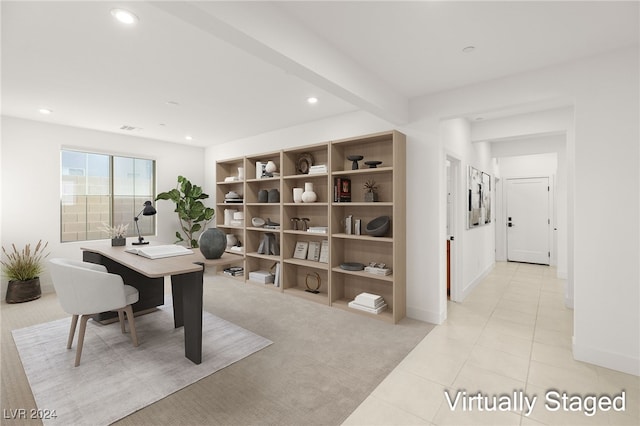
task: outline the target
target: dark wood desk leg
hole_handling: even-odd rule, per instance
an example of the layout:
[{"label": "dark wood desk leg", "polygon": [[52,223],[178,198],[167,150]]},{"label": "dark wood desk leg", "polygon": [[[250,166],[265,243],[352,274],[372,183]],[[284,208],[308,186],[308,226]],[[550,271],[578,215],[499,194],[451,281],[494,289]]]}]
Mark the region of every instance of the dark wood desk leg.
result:
[{"label": "dark wood desk leg", "polygon": [[189,273],[171,276],[174,305],[174,323],[176,327],[184,325],[185,352],[185,356],[196,364],[200,364],[202,359],[202,334],[203,302],[203,271]]}]

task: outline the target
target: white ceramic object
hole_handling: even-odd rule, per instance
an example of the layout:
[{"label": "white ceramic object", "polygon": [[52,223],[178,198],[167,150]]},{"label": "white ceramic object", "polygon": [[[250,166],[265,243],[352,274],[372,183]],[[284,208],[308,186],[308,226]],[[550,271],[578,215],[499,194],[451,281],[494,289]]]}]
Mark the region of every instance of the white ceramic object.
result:
[{"label": "white ceramic object", "polygon": [[311,182],[305,182],[305,189],[302,195],[302,201],[305,203],[311,203],[316,201],[317,200],[317,196],[313,188],[313,183]]},{"label": "white ceramic object", "polygon": [[241,180],[245,179],[244,178],[244,167],[238,167],[238,178]]},{"label": "white ceramic object", "polygon": [[265,171],[269,173],[272,173],[276,171],[277,169],[276,164],[272,161],[268,161],[265,167]]},{"label": "white ceramic object", "polygon": [[233,234],[226,234],[226,246],[228,249],[236,245],[238,241],[237,237]]},{"label": "white ceramic object", "polygon": [[294,203],[301,203],[303,202],[302,198],[303,192],[304,191],[303,188],[293,188],[293,199]]},{"label": "white ceramic object", "polygon": [[225,209],[224,212],[224,224],[228,226],[231,224],[231,220],[233,219],[233,214],[237,212],[237,210],[233,209]]}]

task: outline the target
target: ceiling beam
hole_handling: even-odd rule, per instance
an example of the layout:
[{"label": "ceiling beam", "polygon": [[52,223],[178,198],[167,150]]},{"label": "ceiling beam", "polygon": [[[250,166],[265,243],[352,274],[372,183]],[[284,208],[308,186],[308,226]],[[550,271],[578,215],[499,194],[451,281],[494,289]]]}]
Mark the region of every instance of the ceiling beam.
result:
[{"label": "ceiling beam", "polygon": [[407,124],[409,116],[408,110],[409,106],[408,99],[395,91],[385,82],[284,13],[276,5],[266,2],[149,2],[154,6],[200,29],[313,85],[356,106],[396,125]]}]

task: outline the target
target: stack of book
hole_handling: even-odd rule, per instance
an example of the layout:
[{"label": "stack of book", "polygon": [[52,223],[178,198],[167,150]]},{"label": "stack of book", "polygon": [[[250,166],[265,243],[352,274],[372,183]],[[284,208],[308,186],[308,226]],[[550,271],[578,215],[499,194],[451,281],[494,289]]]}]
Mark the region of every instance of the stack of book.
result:
[{"label": "stack of book", "polygon": [[311,226],[307,228],[307,232],[314,233],[327,233],[328,231],[328,227],[326,226]]},{"label": "stack of book", "polygon": [[371,273],[376,275],[380,275],[384,276],[391,275],[392,272],[390,268],[384,268],[369,266],[368,266],[364,268],[365,272]]},{"label": "stack of book", "polygon": [[351,202],[351,180],[348,178],[335,177],[334,180],[334,202]]},{"label": "stack of book", "polygon": [[387,305],[382,297],[378,295],[363,292],[356,296],[354,300],[348,303],[349,307],[371,313],[378,314],[386,309]]},{"label": "stack of book", "polygon": [[231,276],[243,276],[244,274],[244,267],[234,266],[232,267],[228,267],[223,270],[223,274]]},{"label": "stack of book", "polygon": [[308,175],[309,174],[320,174],[327,173],[328,171],[326,164],[321,164],[319,165],[313,165],[309,167]]}]

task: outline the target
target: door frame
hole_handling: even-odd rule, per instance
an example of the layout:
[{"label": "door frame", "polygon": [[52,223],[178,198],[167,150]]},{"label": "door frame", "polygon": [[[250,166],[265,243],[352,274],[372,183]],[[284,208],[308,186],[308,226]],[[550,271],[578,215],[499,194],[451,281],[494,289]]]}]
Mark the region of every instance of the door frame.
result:
[{"label": "door frame", "polygon": [[[463,295],[460,281],[462,264],[462,251],[464,223],[466,210],[462,204],[463,184],[463,175],[462,159],[450,153],[445,152],[445,173],[444,190],[446,197],[448,188],[451,192],[451,204],[447,203],[446,212],[449,222],[449,234],[455,238],[451,241],[450,254],[450,295],[449,297],[451,301],[461,301]],[[446,253],[446,241],[443,241],[442,250]],[[446,301],[446,276],[444,282],[444,293]],[[446,166],[447,160],[450,164],[449,168]],[[448,238],[446,229],[444,235]],[[449,177],[451,181],[449,186],[448,184]],[[451,207],[451,211],[447,210]]]}]

